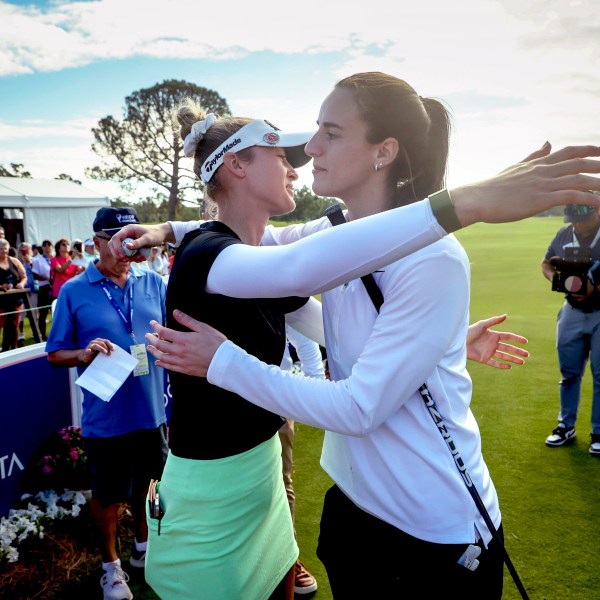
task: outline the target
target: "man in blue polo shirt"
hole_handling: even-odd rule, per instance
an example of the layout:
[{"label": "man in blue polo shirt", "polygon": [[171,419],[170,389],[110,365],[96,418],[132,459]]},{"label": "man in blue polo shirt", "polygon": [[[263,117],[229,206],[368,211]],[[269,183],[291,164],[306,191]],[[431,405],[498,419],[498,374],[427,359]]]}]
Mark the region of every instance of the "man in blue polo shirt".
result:
[{"label": "man in blue polo shirt", "polygon": [[[600,218],[597,207],[569,205],[565,208],[564,221],[572,223],[560,229],[551,243],[541,265],[544,276],[551,281],[556,280],[552,288],[565,292],[565,302],[559,312],[557,322],[557,349],[561,374],[560,387],[560,409],[557,428],[546,438],[546,446],[559,447],[573,442],[575,438],[575,424],[579,408],[582,378],[589,358],[593,379],[593,388],[590,455],[600,456],[600,290],[598,286],[600,277]],[[561,261],[584,265],[581,275]]]},{"label": "man in blue polo shirt", "polygon": [[57,303],[46,347],[49,361],[54,365],[69,367],[76,366],[80,375],[98,353],[109,354],[117,346],[132,354],[138,361],[136,368],[108,403],[84,389],[82,429],[93,477],[91,511],[97,522],[102,541],[103,574],[101,580],[105,600],[123,600],[133,598],[127,583],[129,577],[122,569],[116,549],[119,504],[129,501],[134,519],[135,537],[130,563],[133,567],[144,567],[147,536],[145,509],[146,494],[150,479],[160,479],[166,455],[166,419],[163,395],[165,371],[155,366],[153,357],[145,350],[144,335],[151,331],[149,321],[165,322],[165,286],[160,275],[132,266],[128,259],[116,259],[107,245],[113,234],[127,224],[139,223],[134,208],[111,208],[99,209],[93,224],[94,241],[100,259],[64,285]]}]

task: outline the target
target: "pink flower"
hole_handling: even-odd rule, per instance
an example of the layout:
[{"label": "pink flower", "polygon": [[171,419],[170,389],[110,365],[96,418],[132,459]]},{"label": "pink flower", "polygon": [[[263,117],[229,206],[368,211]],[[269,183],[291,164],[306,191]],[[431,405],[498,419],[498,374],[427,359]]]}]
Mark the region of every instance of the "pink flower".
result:
[{"label": "pink flower", "polygon": [[52,467],[49,465],[44,465],[42,469],[43,473],[46,474],[50,474],[52,471]]},{"label": "pink flower", "polygon": [[77,461],[79,457],[79,452],[78,450],[74,448],[75,449],[71,449],[69,453],[70,457],[73,461]]}]

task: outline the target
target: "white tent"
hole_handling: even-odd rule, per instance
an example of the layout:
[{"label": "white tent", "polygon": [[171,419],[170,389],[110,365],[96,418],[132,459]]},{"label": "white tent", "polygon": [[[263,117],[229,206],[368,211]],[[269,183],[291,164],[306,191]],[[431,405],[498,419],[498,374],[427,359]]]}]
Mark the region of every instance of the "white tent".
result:
[{"label": "white tent", "polygon": [[84,239],[92,235],[92,223],[98,209],[110,205],[110,199],[106,196],[70,181],[65,180],[0,177],[0,223],[6,226],[9,220],[23,220],[23,226],[16,228],[22,231],[22,241],[40,244],[45,238],[54,242],[62,237],[71,241],[76,238]]}]

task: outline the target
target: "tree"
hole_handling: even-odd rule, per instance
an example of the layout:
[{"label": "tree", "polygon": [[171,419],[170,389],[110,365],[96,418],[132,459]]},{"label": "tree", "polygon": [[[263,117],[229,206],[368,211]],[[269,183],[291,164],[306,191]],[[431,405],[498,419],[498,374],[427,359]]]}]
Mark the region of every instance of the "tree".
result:
[{"label": "tree", "polygon": [[326,197],[322,197],[315,195],[307,186],[303,186],[298,190],[294,189],[294,199],[296,203],[296,207],[294,211],[286,215],[275,217],[273,220],[288,222],[292,221],[297,222],[306,222],[321,217],[324,210],[330,205],[338,203],[337,199]]},{"label": "tree", "polygon": [[25,170],[24,165],[19,163],[11,163],[7,169],[4,165],[0,164],[0,176],[7,177],[30,178],[34,177],[30,172]]},{"label": "tree", "polygon": [[56,180],[63,180],[70,181],[79,185],[82,185],[82,182],[80,180],[74,179],[71,175],[63,173],[62,173],[55,177]]},{"label": "tree", "polygon": [[101,165],[85,170],[88,177],[99,179],[116,179],[131,190],[141,183],[149,184],[157,191],[161,188],[168,198],[168,217],[170,221],[177,218],[178,205],[190,190],[195,190],[197,199],[200,194],[201,186],[191,169],[180,164],[183,157],[183,143],[172,123],[172,110],[186,97],[194,98],[206,111],[223,115],[231,113],[227,103],[217,92],[185,81],[167,80],[152,87],[135,91],[125,99],[124,117],[121,121],[109,115],[99,121],[98,126],[92,129],[95,141],[91,149],[101,157]]}]

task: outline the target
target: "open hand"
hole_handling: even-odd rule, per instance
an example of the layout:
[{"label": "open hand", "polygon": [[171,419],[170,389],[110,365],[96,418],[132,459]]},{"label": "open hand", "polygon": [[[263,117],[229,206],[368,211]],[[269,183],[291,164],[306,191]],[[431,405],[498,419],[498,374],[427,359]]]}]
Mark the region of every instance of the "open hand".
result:
[{"label": "open hand", "polygon": [[178,331],[165,327],[154,321],[149,322],[155,334],[149,333],[145,335],[149,344],[148,351],[157,359],[155,364],[169,370],[194,376],[205,377],[213,357],[218,348],[227,338],[217,330],[206,324],[196,320],[179,310],[175,310],[173,314],[176,320],[191,331],[186,332]]},{"label": "open hand", "polygon": [[526,338],[515,333],[495,331],[489,328],[503,322],[506,318],[506,314],[475,322],[469,327],[467,335],[467,358],[500,369],[512,369],[511,363],[521,365],[529,355],[528,350],[506,343],[507,340],[525,344],[529,342]]}]

